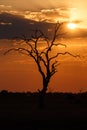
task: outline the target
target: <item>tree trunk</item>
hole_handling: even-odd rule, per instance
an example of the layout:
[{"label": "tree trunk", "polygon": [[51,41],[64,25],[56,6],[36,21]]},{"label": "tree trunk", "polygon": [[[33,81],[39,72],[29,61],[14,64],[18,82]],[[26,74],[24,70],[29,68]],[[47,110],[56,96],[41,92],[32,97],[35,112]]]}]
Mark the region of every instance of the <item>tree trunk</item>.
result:
[{"label": "tree trunk", "polygon": [[48,83],[48,81],[47,83],[45,79],[45,82],[43,84],[43,88],[39,93],[39,107],[40,109],[44,109],[45,107],[45,98],[47,89]]}]

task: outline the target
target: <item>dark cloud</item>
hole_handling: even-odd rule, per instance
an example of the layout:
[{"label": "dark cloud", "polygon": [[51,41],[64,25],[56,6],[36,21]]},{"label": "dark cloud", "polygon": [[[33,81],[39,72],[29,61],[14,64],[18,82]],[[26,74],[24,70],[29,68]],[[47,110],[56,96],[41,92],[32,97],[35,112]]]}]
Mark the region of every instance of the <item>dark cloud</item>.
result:
[{"label": "dark cloud", "polygon": [[[42,30],[46,33],[48,32],[48,28],[52,27],[52,24],[41,22],[37,22],[33,20],[26,19],[20,16],[18,16],[6,13],[2,13],[1,15],[0,13],[0,22],[4,24],[1,24],[0,25],[0,39],[11,39],[16,36],[20,36],[24,34],[27,35],[31,35],[31,30],[33,29],[37,29],[37,28]],[[12,23],[10,24],[5,24],[6,23]]]},{"label": "dark cloud", "polygon": [[87,29],[77,28],[75,29],[77,30],[70,30],[66,32],[66,37],[69,38],[77,38],[75,37],[80,38],[86,38],[87,36]]},{"label": "dark cloud", "polygon": [[[20,36],[24,34],[25,35],[31,36],[31,30],[33,29],[37,29],[37,28],[42,30],[47,36],[47,33],[50,37],[52,36],[52,32],[54,25],[53,23],[48,23],[44,21],[42,22],[38,22],[33,20],[27,19],[23,18],[25,17],[20,16],[7,13],[4,13],[0,14],[0,24],[1,22],[0,27],[0,39],[12,39],[13,37]],[[71,37],[86,37],[87,35],[87,30],[85,29],[86,30],[82,29],[76,29],[78,30],[74,32],[76,33],[67,33],[67,38],[68,36]],[[76,23],[79,22],[81,21],[76,21]],[[64,25],[65,27],[65,24]]]}]

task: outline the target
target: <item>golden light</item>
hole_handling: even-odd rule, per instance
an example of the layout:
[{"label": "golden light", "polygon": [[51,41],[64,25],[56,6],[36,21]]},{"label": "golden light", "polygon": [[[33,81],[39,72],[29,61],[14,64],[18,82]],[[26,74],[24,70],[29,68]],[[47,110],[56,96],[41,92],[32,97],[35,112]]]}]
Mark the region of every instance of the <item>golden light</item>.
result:
[{"label": "golden light", "polygon": [[74,23],[68,23],[67,26],[69,29],[75,29],[76,28],[76,24]]}]

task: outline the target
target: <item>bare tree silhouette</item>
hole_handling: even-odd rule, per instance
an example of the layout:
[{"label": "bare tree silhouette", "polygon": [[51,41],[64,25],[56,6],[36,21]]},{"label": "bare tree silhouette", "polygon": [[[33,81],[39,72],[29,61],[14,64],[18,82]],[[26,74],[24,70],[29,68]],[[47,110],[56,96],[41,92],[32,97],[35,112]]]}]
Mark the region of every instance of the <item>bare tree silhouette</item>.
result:
[{"label": "bare tree silhouette", "polygon": [[[28,56],[32,57],[32,58],[35,62],[37,64],[38,70],[42,77],[42,79],[43,85],[41,90],[38,90],[40,95],[40,100],[39,102],[41,107],[45,106],[44,105],[44,100],[48,87],[48,85],[52,76],[57,72],[57,66],[59,65],[58,58],[60,55],[64,55],[63,56],[67,54],[74,57],[78,57],[80,55],[73,55],[72,53],[65,51],[67,52],[56,52],[56,54],[52,54],[52,52],[54,49],[54,47],[58,46],[62,46],[66,47],[66,45],[61,43],[58,43],[58,38],[62,36],[64,34],[59,32],[61,31],[59,31],[63,23],[57,23],[55,26],[54,33],[52,38],[50,41],[49,38],[43,33],[44,32],[38,29],[33,30],[33,35],[32,33],[31,38],[27,38],[25,35],[21,38],[20,38],[24,43],[25,41],[26,46],[16,48],[12,48],[6,51],[4,54],[6,54],[11,51],[18,51],[18,52]],[[44,41],[45,46],[44,49],[41,50],[39,47],[39,42],[41,45],[41,41]]]}]

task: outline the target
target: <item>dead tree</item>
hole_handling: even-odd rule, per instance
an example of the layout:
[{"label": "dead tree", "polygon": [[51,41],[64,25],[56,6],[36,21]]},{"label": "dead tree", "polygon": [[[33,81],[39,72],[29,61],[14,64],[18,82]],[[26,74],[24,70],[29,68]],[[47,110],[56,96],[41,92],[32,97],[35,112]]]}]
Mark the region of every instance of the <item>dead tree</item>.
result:
[{"label": "dead tree", "polygon": [[[27,38],[25,35],[19,39],[26,44],[25,45],[25,46],[20,47],[16,48],[12,48],[5,52],[4,54],[6,54],[11,51],[16,51],[23,54],[33,58],[32,59],[35,61],[35,62],[37,66],[39,72],[42,77],[42,81],[43,85],[41,90],[38,90],[39,92],[40,97],[38,98],[40,99],[39,102],[40,107],[43,107],[44,105],[44,100],[48,87],[48,85],[52,77],[57,71],[57,66],[59,65],[58,60],[57,60],[60,55],[64,55],[63,56],[68,54],[69,55],[74,57],[78,57],[78,55],[73,55],[72,53],[65,51],[67,52],[57,52],[56,54],[52,54],[52,52],[54,49],[54,47],[62,46],[66,47],[66,45],[61,43],[58,43],[58,38],[64,34],[59,32],[61,31],[59,31],[61,26],[62,26],[62,23],[57,23],[55,26],[55,27],[52,39],[50,40],[45,35],[42,30],[37,29],[33,30],[33,35],[32,33],[31,38]],[[44,46],[42,50],[41,48],[40,50],[39,45],[41,45],[41,42],[44,42]]]}]

